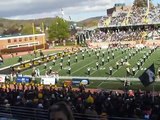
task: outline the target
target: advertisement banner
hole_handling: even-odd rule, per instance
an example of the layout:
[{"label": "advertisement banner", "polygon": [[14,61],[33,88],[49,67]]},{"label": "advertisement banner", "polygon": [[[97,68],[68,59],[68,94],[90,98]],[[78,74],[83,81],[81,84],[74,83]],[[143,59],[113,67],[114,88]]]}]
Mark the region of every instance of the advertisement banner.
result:
[{"label": "advertisement banner", "polygon": [[0,83],[6,82],[5,81],[5,76],[2,76],[1,74],[0,79]]},{"label": "advertisement banner", "polygon": [[68,80],[64,81],[64,86],[69,87],[67,86],[72,86],[72,81],[71,80]]},{"label": "advertisement banner", "polygon": [[49,84],[54,85],[55,85],[55,78],[51,77],[53,78],[49,77],[45,77],[41,78],[41,84],[47,85],[51,85]]},{"label": "advertisement banner", "polygon": [[89,83],[89,79],[79,79],[73,78],[72,80],[72,84],[75,85],[81,85],[79,84],[88,85]]},{"label": "advertisement banner", "polygon": [[17,77],[16,82],[19,83],[29,83],[31,80],[31,78],[29,77]]}]

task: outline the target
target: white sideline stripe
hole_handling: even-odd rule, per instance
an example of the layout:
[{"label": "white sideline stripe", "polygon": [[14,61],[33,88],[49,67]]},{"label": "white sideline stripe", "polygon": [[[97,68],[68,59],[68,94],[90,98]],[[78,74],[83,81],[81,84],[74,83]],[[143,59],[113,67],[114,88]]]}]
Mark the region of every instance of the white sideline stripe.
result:
[{"label": "white sideline stripe", "polygon": [[[137,78],[131,78],[127,77],[129,78],[123,77],[86,77],[72,76],[61,76],[58,78],[63,80],[68,79],[74,79],[72,78],[79,79],[89,79],[94,81],[95,80],[106,80],[102,82],[105,82],[107,80],[113,81],[120,80],[126,80],[127,79],[133,81],[141,81]],[[38,78],[47,77],[44,75],[43,76],[35,77]],[[158,78],[154,81],[156,81],[160,82],[160,78]],[[23,75],[27,77],[33,77],[30,75]],[[1,76],[6,76],[6,74],[0,74],[0,76],[3,75]]]}]

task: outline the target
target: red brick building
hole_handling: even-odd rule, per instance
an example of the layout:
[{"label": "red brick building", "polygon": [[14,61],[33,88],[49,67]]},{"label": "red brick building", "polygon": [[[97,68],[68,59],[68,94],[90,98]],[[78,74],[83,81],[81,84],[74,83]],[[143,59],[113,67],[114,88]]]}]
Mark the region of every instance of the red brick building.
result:
[{"label": "red brick building", "polygon": [[46,44],[45,35],[46,34],[35,34],[31,35],[27,35],[11,36],[0,36],[0,49],[13,48],[28,47],[35,46],[39,45]]}]

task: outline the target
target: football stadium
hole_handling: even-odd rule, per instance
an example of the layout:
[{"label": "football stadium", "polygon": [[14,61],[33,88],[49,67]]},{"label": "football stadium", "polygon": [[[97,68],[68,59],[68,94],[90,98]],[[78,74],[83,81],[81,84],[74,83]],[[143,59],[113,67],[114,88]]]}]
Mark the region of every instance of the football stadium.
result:
[{"label": "football stadium", "polygon": [[[11,120],[159,120],[160,118],[160,31],[160,4],[155,4],[153,0],[134,0],[131,4],[125,3],[114,3],[114,6],[106,8],[106,15],[99,16],[95,25],[95,20],[93,20],[94,25],[90,27],[91,21],[82,24],[75,23],[69,15],[69,20],[65,19],[64,9],[60,8],[60,14],[54,18],[51,18],[51,22],[48,22],[50,18],[33,20],[26,20],[26,23],[14,20],[7,23],[7,18],[4,22],[0,21],[0,72],[0,119]],[[16,25],[10,25],[7,30],[7,25],[12,22]],[[99,3],[94,1],[95,5]]]}]

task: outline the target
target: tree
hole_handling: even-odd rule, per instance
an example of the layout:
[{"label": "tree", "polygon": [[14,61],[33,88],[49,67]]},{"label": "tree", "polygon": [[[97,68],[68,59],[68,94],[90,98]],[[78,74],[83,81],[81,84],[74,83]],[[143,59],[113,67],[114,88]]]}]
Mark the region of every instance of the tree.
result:
[{"label": "tree", "polygon": [[[22,28],[21,33],[22,34],[27,34],[25,35],[33,34],[33,29],[32,24],[24,24],[26,25],[21,25]],[[37,34],[42,33],[40,31],[35,28],[37,27],[33,28],[35,29],[35,34]]]},{"label": "tree", "polygon": [[69,26],[68,22],[62,19],[63,18],[56,17],[58,18],[55,18],[53,22],[49,27],[48,33],[49,35],[49,40],[51,40],[52,41],[57,39],[61,44],[63,40],[69,38],[70,35]]},{"label": "tree", "polygon": [[4,30],[2,34],[5,35],[10,35],[19,34],[20,33],[20,29],[18,25],[16,24],[12,26],[7,29]]},{"label": "tree", "polygon": [[23,25],[23,27],[21,33],[22,34],[33,34],[32,29],[32,25],[28,24],[29,25]]},{"label": "tree", "polygon": [[[134,2],[134,6],[137,7],[147,7],[148,5],[148,0],[135,0]],[[153,7],[152,1],[150,0],[150,6]]]}]

